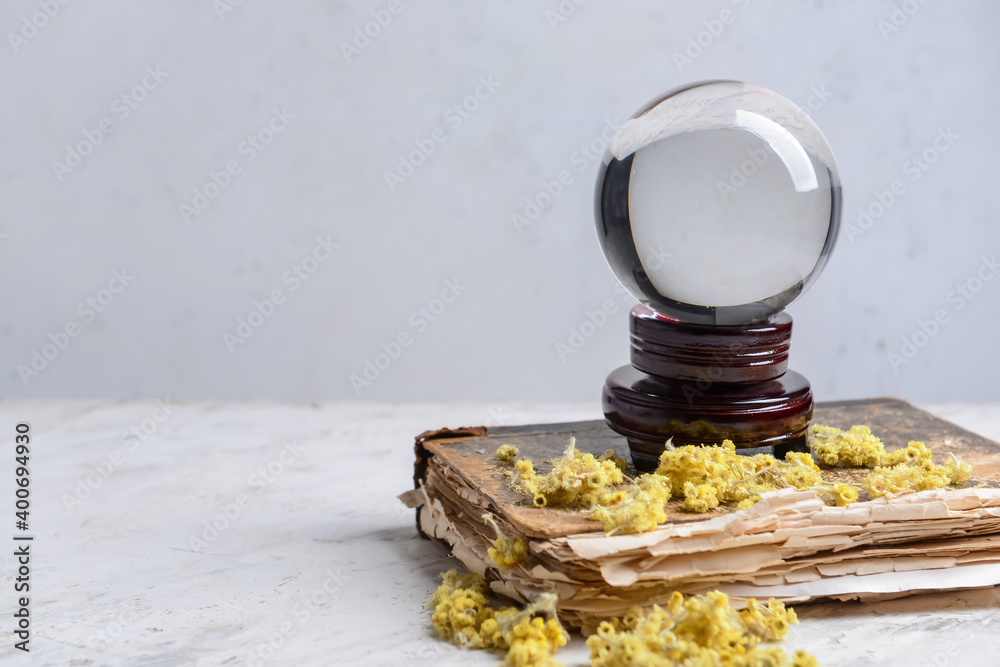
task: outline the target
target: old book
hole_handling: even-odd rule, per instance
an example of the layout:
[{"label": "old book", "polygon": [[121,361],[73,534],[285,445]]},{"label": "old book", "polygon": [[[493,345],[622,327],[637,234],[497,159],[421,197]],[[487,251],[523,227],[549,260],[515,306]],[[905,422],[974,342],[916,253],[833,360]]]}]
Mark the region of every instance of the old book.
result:
[{"label": "old book", "polygon": [[[428,431],[416,438],[415,489],[401,496],[417,513],[418,531],[443,545],[469,570],[486,577],[495,592],[525,603],[547,589],[558,593],[560,617],[567,626],[592,629],[601,619],[624,614],[632,604],[664,603],[674,589],[689,594],[720,588],[738,602],[748,597],[772,597],[795,602],[824,598],[850,599],[904,595],[924,591],[990,586],[1000,583],[1000,445],[895,398],[818,404],[813,422],[846,429],[855,424],[868,424],[890,450],[919,439],[933,449],[940,464],[949,451],[974,465],[975,475],[966,485],[858,502],[846,507],[827,506],[813,491],[781,490],[769,494],[747,511],[724,507],[702,514],[686,513],[676,499],[667,505],[668,520],[650,533],[605,535],[601,525],[579,511],[533,507],[530,500],[509,488],[508,466],[498,465],[494,452],[502,444],[514,445],[544,473],[546,462],[560,457],[572,435],[579,450],[599,454],[612,448],[628,460],[628,444],[601,421],[493,428],[477,427]],[[486,554],[496,536],[481,518],[489,511],[506,534],[523,538],[529,546],[528,558],[511,568],[498,568]],[[824,469],[826,481],[860,481],[867,470]]]}]

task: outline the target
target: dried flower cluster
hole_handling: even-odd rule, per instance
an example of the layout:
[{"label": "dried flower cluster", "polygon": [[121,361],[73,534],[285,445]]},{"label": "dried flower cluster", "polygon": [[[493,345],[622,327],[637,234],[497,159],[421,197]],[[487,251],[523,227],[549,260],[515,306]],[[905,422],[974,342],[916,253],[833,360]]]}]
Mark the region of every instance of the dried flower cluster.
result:
[{"label": "dried flower cluster", "polygon": [[899,463],[875,467],[862,483],[862,487],[868,491],[870,497],[875,498],[886,496],[890,497],[904,491],[923,491],[963,483],[971,477],[972,466],[951,454],[949,460],[943,465],[934,465],[930,458],[930,453],[921,442],[911,442],[906,449],[924,448],[927,452],[927,459],[909,460]]},{"label": "dried flower cluster", "polygon": [[524,459],[515,462],[515,474],[512,484],[515,489],[532,496],[535,507],[578,507],[589,511],[591,517],[602,522],[608,532],[635,532],[652,530],[659,523],[666,520],[665,505],[670,497],[670,486],[667,480],[651,475],[644,475],[627,484],[622,472],[629,464],[611,448],[599,457],[575,449],[575,438],[571,438],[569,446],[561,458],[555,461],[552,471],[543,476],[537,474],[532,461]]},{"label": "dried flower cluster", "polygon": [[456,569],[452,569],[442,575],[443,581],[434,594],[429,604],[433,609],[431,620],[441,637],[457,645],[472,648],[506,647],[498,624],[510,622],[516,615],[518,610],[513,607],[504,607],[496,611],[488,606],[485,599],[486,581],[475,574],[460,575]]},{"label": "dried flower cluster", "polygon": [[803,651],[797,651],[791,660],[780,647],[762,647],[761,643],[777,641],[786,636],[790,624],[798,622],[794,611],[773,598],[765,607],[753,599],[749,599],[747,609],[737,612],[731,609],[725,593],[715,591],[685,599],[676,591],[665,609],[655,605],[647,612],[637,605],[623,618],[602,622],[596,633],[587,639],[593,667],[629,667],[634,665],[663,666],[684,665],[802,667],[813,667],[818,664],[814,658]]},{"label": "dried flower cluster", "polygon": [[911,441],[906,447],[887,453],[883,444],[866,426],[854,426],[846,432],[830,427],[813,425],[813,450],[822,463],[832,466],[840,464],[845,467],[865,467],[874,469],[865,478],[861,485],[871,498],[888,497],[906,491],[923,491],[963,483],[971,477],[972,466],[951,454],[949,460],[943,465],[933,464],[932,452],[923,442]]},{"label": "dried flower cluster", "polygon": [[590,511],[590,518],[603,522],[605,530],[609,535],[618,532],[645,532],[655,529],[658,524],[667,520],[665,507],[671,496],[671,486],[669,481],[658,475],[642,475],[625,491],[626,497],[611,505],[600,505]]},{"label": "dried flower cluster", "polygon": [[684,498],[684,509],[694,512],[704,512],[716,507],[721,503],[735,503],[739,509],[747,509],[760,499],[763,493],[790,486],[800,489],[810,488],[822,481],[819,469],[808,453],[789,452],[784,463],[770,455],[760,454],[748,457],[737,454],[734,444],[727,439],[721,445],[705,446],[686,445],[677,449],[669,445],[662,455],[656,473],[669,479],[676,498]]},{"label": "dried flower cluster", "polygon": [[503,568],[509,568],[524,560],[527,553],[527,544],[520,538],[507,536],[497,524],[492,514],[487,513],[482,516],[485,523],[493,529],[497,536],[492,547],[488,548],[488,554],[492,562]]},{"label": "dried flower cluster", "polygon": [[504,663],[510,667],[561,667],[551,656],[560,647],[567,643],[568,637],[555,615],[556,597],[552,594],[543,594],[536,603],[520,611],[515,607],[505,607],[495,610],[487,604],[485,596],[487,582],[476,574],[461,575],[454,568],[442,575],[443,580],[428,605],[433,607],[432,624],[443,638],[459,646],[479,649],[494,648],[508,650]]},{"label": "dried flower cluster", "polygon": [[569,446],[562,457],[555,462],[552,471],[543,476],[537,475],[532,461],[526,459],[516,460],[514,477],[512,484],[515,489],[532,496],[535,507],[578,507],[591,508],[616,504],[627,498],[627,493],[613,488],[625,481],[618,463],[625,462],[621,459],[616,460],[607,453],[598,458],[591,454],[581,452],[575,448],[575,438],[571,438]]},{"label": "dried flower cluster", "polygon": [[617,454],[616,450],[612,449],[608,449],[597,459],[601,461],[612,461],[618,469],[622,471],[626,470],[628,466],[628,461]]},{"label": "dried flower cluster", "polygon": [[814,424],[811,428],[813,436],[812,450],[818,460],[825,466],[862,467],[871,468],[877,466],[886,454],[884,444],[872,434],[868,426],[856,425],[846,432],[836,428]]},{"label": "dried flower cluster", "polygon": [[[803,651],[798,651],[790,658],[781,647],[763,647],[763,643],[780,641],[787,635],[790,625],[798,622],[795,611],[773,598],[764,606],[751,597],[744,610],[734,612],[725,593],[713,591],[706,594],[687,597],[675,591],[666,608],[654,605],[649,611],[635,605],[625,617],[602,622],[596,633],[586,639],[593,667],[700,665],[719,667],[817,667],[816,659]],[[485,599],[486,581],[475,574],[461,575],[453,569],[442,575],[443,581],[428,605],[433,607],[432,622],[440,635],[451,643],[469,648],[508,650],[504,663],[510,667],[560,667],[552,655],[569,640],[555,614],[556,596],[544,593],[538,601],[522,610],[513,607],[491,608]]]},{"label": "dried flower cluster", "polygon": [[585,509],[591,518],[602,522],[607,533],[650,531],[666,519],[665,505],[672,498],[683,499],[686,511],[705,512],[724,503],[736,503],[741,510],[750,507],[766,492],[790,486],[802,489],[814,486],[822,481],[818,467],[808,453],[789,453],[783,462],[763,453],[750,457],[738,455],[733,443],[727,440],[722,445],[673,447],[668,444],[656,473],[643,475],[628,481],[622,473],[628,463],[611,449],[599,457],[575,449],[575,440],[571,439],[569,447],[547,475],[540,475],[535,471],[533,462],[526,459],[516,460],[512,487],[531,496],[536,507],[572,507]]},{"label": "dried flower cluster", "polygon": [[[824,483],[820,467],[810,453],[789,452],[783,462],[767,454],[741,456],[729,439],[719,445],[674,447],[668,442],[656,472],[631,480],[622,475],[628,464],[611,449],[599,457],[578,451],[572,438],[567,450],[547,475],[538,475],[531,460],[521,459],[514,464],[513,488],[532,497],[535,507],[577,508],[585,510],[591,518],[602,522],[607,533],[649,531],[666,520],[665,505],[671,499],[682,500],[685,511],[703,513],[723,505],[734,505],[741,510],[750,508],[767,492],[782,488],[813,489],[828,505],[845,506],[858,500],[859,488],[847,483]],[[873,468],[861,485],[872,499],[910,490],[926,490],[964,482],[971,477],[972,466],[952,456],[944,465],[935,465],[924,443],[912,442],[905,448],[889,453],[867,426],[854,426],[847,431],[820,425],[813,425],[813,453],[823,466]]]}]

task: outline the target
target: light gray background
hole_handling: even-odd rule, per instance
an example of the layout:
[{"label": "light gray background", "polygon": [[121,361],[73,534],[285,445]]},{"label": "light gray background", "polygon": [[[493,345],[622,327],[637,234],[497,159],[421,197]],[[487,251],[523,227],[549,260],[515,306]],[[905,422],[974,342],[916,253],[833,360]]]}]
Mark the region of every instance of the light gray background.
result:
[{"label": "light gray background", "polygon": [[[269,3],[247,0],[225,12],[209,1],[69,3],[15,49],[10,40],[40,8],[36,1],[10,0],[0,5],[0,129],[0,347],[3,396],[360,398],[373,399],[596,399],[605,374],[627,360],[627,305],[599,249],[591,214],[596,162],[579,160],[578,148],[661,92],[693,80],[734,77],[764,85],[806,105],[835,148],[845,189],[845,224],[899,179],[906,189],[863,234],[841,240],[823,276],[790,310],[796,321],[791,366],[810,377],[819,400],[889,394],[919,401],[1000,400],[997,372],[1000,280],[990,280],[961,309],[948,291],[976,276],[982,261],[1000,251],[997,227],[1000,82],[1000,5],[994,2],[765,2],[563,2],[570,16],[552,26],[559,2],[400,2],[401,11],[349,63],[341,47],[390,3],[386,1]],[[51,165],[106,116],[116,128],[60,183]],[[242,172],[189,224],[178,210],[230,160],[238,160]],[[276,287],[287,300],[232,353],[223,337]],[[392,193],[384,174],[437,128],[447,140]],[[574,179],[532,225],[518,231],[510,219],[564,169]],[[328,235],[340,248],[295,292],[281,277]],[[241,142],[267,124],[276,106],[295,116],[252,163],[238,152]],[[350,379],[402,332],[413,342],[370,383],[356,391]],[[617,309],[574,354],[560,358],[556,348],[609,298]],[[77,307],[124,268],[135,279],[88,323]],[[118,120],[111,104],[141,82],[149,65],[168,74],[125,119]],[[959,136],[915,182],[903,164],[949,129]],[[442,114],[476,90],[480,76],[500,84],[457,129]],[[458,280],[462,294],[423,330],[410,315],[440,295],[445,280]],[[25,383],[21,375],[56,332],[75,322],[80,332]],[[895,370],[888,357],[916,335],[925,345]],[[948,321],[925,341],[920,326],[941,310]],[[702,33],[703,50],[690,64],[674,60]],[[725,9],[733,20],[716,36],[706,32]]]}]

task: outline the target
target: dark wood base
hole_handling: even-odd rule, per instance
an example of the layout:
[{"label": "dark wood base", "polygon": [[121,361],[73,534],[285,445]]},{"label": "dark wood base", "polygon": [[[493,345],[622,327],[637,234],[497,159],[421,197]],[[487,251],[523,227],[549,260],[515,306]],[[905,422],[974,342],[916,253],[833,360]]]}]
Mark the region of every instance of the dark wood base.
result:
[{"label": "dark wood base", "polygon": [[802,375],[786,370],[788,345],[791,333],[791,318],[783,312],[761,323],[727,326],[697,325],[664,318],[642,305],[632,310],[632,366],[623,366],[608,375],[602,399],[607,426],[627,438],[635,467],[642,472],[654,470],[669,438],[675,446],[720,443],[727,438],[746,454],[765,452],[782,458],[787,451],[808,451],[806,432],[812,416],[813,403],[810,385]]}]

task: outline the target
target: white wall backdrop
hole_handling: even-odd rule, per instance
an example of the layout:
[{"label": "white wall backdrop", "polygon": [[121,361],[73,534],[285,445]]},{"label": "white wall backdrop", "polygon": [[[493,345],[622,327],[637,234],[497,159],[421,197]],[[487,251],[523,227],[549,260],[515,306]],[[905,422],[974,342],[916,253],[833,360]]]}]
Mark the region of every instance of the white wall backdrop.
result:
[{"label": "white wall backdrop", "polygon": [[[890,394],[917,401],[1000,400],[1000,282],[997,278],[1000,132],[1000,3],[981,1],[822,2],[561,0],[488,2],[186,0],[77,2],[9,0],[0,5],[0,321],[3,396],[438,399],[596,400],[604,375],[627,360],[627,306],[600,251],[592,217],[592,194],[602,133],[656,95],[685,82],[714,78],[744,79],[773,89],[810,109],[835,149],[844,183],[846,231],[823,276],[790,310],[796,321],[791,366],[809,377],[820,400]],[[513,223],[563,170],[571,179],[527,226]],[[556,352],[590,317],[604,324],[571,355]],[[369,384],[351,383],[377,360]],[[399,164],[422,146],[412,171]],[[859,228],[859,209],[871,210],[872,220]]]}]

